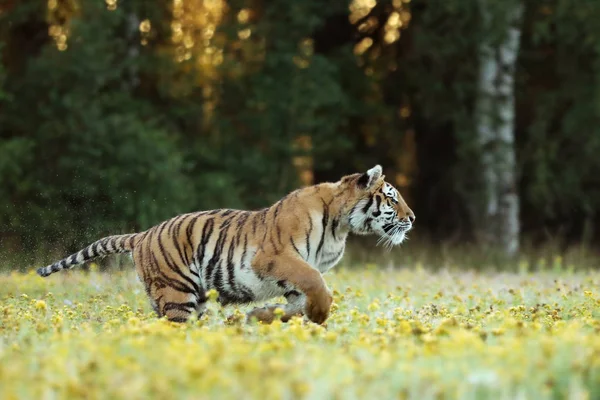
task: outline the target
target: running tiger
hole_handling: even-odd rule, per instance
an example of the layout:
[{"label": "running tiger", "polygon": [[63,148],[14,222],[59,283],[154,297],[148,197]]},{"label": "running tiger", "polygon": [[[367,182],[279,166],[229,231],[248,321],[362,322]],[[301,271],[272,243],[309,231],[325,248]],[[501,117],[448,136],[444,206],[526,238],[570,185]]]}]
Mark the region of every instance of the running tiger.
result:
[{"label": "running tiger", "polygon": [[306,317],[317,324],[323,323],[329,316],[332,295],[321,275],[339,262],[344,252],[346,239],[349,233],[362,235],[375,234],[389,247],[403,242],[415,219],[414,214],[397,190],[384,180],[381,166],[377,165],[366,172],[345,176],[335,183],[323,183],[296,190],[269,207],[258,211],[220,209],[179,215],[140,233],[109,236],[62,260],[37,270],[38,274],[45,277],[53,273],[108,254],[131,252],[137,273],[158,316],[177,322],[185,322],[193,312],[201,316],[205,309],[208,290],[215,289],[218,293],[218,300],[222,305],[251,303],[284,296],[288,304],[254,308],[246,317],[269,323],[275,318],[275,309],[280,306],[284,312],[281,318],[285,322],[295,315]]}]

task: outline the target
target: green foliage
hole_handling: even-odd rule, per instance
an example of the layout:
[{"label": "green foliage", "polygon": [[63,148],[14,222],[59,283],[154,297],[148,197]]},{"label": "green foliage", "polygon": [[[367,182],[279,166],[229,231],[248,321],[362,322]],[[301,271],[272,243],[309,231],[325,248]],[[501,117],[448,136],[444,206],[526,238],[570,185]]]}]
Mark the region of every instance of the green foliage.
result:
[{"label": "green foliage", "polygon": [[[0,6],[0,224],[0,240],[28,245],[77,247],[100,234],[144,229],[177,212],[224,207],[257,208],[266,206],[300,184],[294,160],[299,156],[311,156],[316,180],[328,180],[381,163],[392,181],[400,171],[408,175],[410,186],[402,189],[418,217],[419,236],[431,233],[435,238],[468,237],[473,228],[469,223],[482,184],[473,167],[479,152],[475,139],[473,114],[477,91],[478,55],[482,42],[496,44],[506,32],[500,22],[515,3],[471,0],[417,1],[402,4],[412,15],[398,42],[385,43],[384,26],[398,1],[379,0],[357,24],[349,23],[349,1],[231,0],[213,39],[223,51],[223,62],[208,72],[198,63],[200,52],[186,62],[177,62],[172,41],[172,2],[126,1],[110,12],[103,1],[81,0],[67,24],[70,30],[67,51],[58,51],[49,34],[46,2],[20,2]],[[573,239],[594,238],[592,228],[600,223],[600,164],[596,161],[600,148],[598,83],[600,42],[600,3],[586,1],[548,0],[541,2],[526,2],[515,86],[517,96],[516,131],[524,235],[562,233]],[[153,26],[144,46],[140,41],[139,22],[147,18]],[[353,53],[354,46],[368,36],[374,43],[360,57]],[[366,31],[358,26],[373,17],[378,23]],[[415,149],[406,148],[406,134],[414,135]],[[241,9],[251,9],[248,20],[236,18]],[[407,174],[407,157],[415,160]]]},{"label": "green foliage", "polygon": [[179,145],[157,110],[148,100],[136,97],[129,72],[144,60],[129,57],[131,44],[119,36],[127,19],[123,11],[107,12],[93,2],[82,2],[81,19],[73,20],[68,52],[60,52],[51,44],[44,46],[38,55],[29,59],[25,71],[7,84],[11,93],[19,93],[4,108],[1,124],[2,161],[0,165],[3,198],[10,198],[10,207],[2,208],[0,220],[30,245],[43,240],[51,243],[55,240],[78,247],[82,242],[110,232],[146,228],[157,221],[190,208],[193,203]]},{"label": "green foliage", "polygon": [[568,224],[577,223],[577,219],[589,220],[597,215],[596,211],[600,205],[600,164],[596,161],[600,150],[600,101],[598,85],[594,83],[600,75],[600,28],[596,22],[600,16],[600,5],[592,2],[579,1],[577,5],[566,1],[557,1],[539,9],[530,17],[532,36],[525,42],[526,48],[523,55],[523,86],[532,88],[529,93],[524,93],[523,100],[529,103],[523,107],[526,112],[532,113],[531,123],[526,127],[528,135],[520,153],[527,184],[523,189],[527,211],[536,211],[532,223],[546,218],[554,221],[577,217]]},{"label": "green foliage", "polygon": [[[10,98],[8,93],[5,88],[5,85],[7,77],[6,71],[4,66],[1,62],[0,65],[0,106],[5,102],[9,100]],[[3,48],[4,47],[2,42],[0,42],[0,54],[2,54]]]},{"label": "green foliage", "polygon": [[[220,87],[220,100],[215,113],[215,129],[218,133],[219,148],[228,148],[220,160],[235,178],[235,184],[245,203],[251,207],[265,206],[265,200],[273,201],[298,185],[297,174],[292,164],[292,156],[308,154],[320,160],[340,151],[346,143],[343,129],[347,126],[350,100],[339,78],[339,66],[326,57],[313,53],[312,44],[309,40],[316,29],[321,26],[329,11],[324,0],[309,0],[291,4],[285,0],[267,2],[260,18],[256,22],[242,25],[236,22],[221,27],[231,35],[237,35],[237,30],[242,28],[251,29],[254,41],[239,44],[257,52],[261,46],[265,53],[263,59],[249,62],[256,65],[256,69],[249,69],[240,76],[222,83]],[[307,151],[294,146],[295,141],[302,136],[309,136],[312,140],[312,149]],[[237,65],[236,52],[230,52],[224,65],[223,74],[232,65]],[[258,41],[264,41],[264,45],[257,45]],[[235,37],[230,36],[230,41],[236,41]]]}]

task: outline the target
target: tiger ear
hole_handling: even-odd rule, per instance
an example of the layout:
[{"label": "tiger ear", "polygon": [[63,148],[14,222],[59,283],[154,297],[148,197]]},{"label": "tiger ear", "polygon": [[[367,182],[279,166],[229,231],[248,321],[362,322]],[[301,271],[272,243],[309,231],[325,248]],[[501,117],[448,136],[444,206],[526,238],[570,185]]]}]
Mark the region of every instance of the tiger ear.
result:
[{"label": "tiger ear", "polygon": [[382,175],[382,167],[379,165],[377,165],[367,171],[360,176],[356,184],[361,188],[366,189],[370,189],[379,179]]}]

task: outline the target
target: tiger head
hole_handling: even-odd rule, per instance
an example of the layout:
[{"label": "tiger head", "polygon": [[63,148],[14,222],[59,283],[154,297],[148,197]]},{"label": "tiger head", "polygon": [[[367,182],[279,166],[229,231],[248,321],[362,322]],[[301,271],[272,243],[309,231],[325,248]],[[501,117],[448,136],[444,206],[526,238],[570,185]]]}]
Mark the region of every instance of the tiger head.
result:
[{"label": "tiger head", "polygon": [[380,164],[361,174],[355,174],[347,176],[342,179],[342,184],[346,186],[347,193],[352,193],[346,207],[347,222],[351,233],[362,235],[376,234],[385,245],[390,247],[402,243],[406,237],[406,233],[412,228],[415,218],[413,211],[409,208],[397,189],[393,187],[390,183],[386,182]]}]

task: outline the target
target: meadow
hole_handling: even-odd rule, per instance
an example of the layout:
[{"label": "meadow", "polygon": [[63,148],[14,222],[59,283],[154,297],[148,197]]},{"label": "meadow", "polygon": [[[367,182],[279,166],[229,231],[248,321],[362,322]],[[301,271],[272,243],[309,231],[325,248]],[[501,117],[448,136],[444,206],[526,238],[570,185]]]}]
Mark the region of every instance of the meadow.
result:
[{"label": "meadow", "polygon": [[380,268],[369,264],[356,268],[338,267],[326,276],[335,298],[331,317],[322,327],[297,318],[286,324],[277,321],[270,325],[246,324],[243,313],[250,307],[221,307],[212,301],[204,317],[181,325],[156,318],[132,269],[112,273],[72,270],[43,279],[32,273],[13,272],[0,275],[0,399],[168,399],[255,399],[592,399],[600,397],[600,272],[563,269],[511,272],[430,271],[416,264],[403,268]]}]

